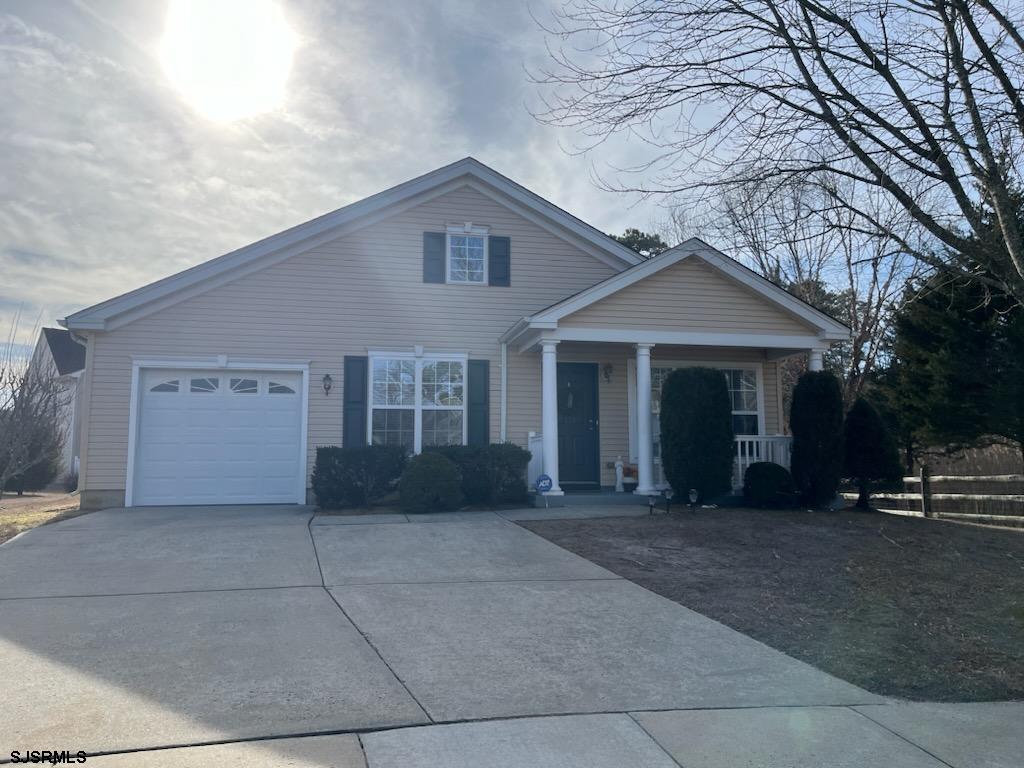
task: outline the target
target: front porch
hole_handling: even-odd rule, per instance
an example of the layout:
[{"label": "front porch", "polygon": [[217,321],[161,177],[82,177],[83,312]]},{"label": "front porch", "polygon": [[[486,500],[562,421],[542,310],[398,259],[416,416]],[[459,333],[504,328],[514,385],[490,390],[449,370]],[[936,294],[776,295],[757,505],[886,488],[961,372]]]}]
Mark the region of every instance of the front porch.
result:
[{"label": "front porch", "polygon": [[[636,468],[636,495],[659,494],[667,485],[661,468],[659,411],[662,381],[677,367],[704,366],[722,370],[731,397],[735,452],[732,487],[739,491],[747,466],[762,460],[790,466],[790,439],[785,433],[779,362],[793,355],[808,355],[810,370],[822,370],[823,354],[834,341],[848,337],[849,329],[699,241],[689,241],[519,322],[503,336],[509,368],[515,372],[518,388],[529,387],[540,396],[540,422],[528,425],[528,447],[533,453],[528,478],[531,484],[542,474],[552,479],[549,495],[614,488],[617,462]],[[689,489],[674,489],[681,498]],[[523,433],[508,435],[518,442]]]},{"label": "front porch", "polygon": [[[541,351],[541,429],[527,433],[527,446],[532,455],[527,474],[531,486],[541,474],[551,477],[554,484],[549,494],[612,492],[616,486],[616,464],[622,462],[626,489],[640,496],[659,494],[668,487],[661,464],[659,412],[661,384],[673,369],[702,365],[722,370],[734,402],[735,451],[732,490],[741,492],[745,471],[753,462],[770,461],[789,468],[791,437],[782,433],[783,422],[778,361],[770,358],[764,349],[744,348],[656,346],[564,342]],[[547,371],[554,370],[554,386],[544,387],[544,354],[548,355]],[[580,391],[581,376],[593,380],[593,399]],[[546,399],[543,392],[553,389],[554,394]]]}]

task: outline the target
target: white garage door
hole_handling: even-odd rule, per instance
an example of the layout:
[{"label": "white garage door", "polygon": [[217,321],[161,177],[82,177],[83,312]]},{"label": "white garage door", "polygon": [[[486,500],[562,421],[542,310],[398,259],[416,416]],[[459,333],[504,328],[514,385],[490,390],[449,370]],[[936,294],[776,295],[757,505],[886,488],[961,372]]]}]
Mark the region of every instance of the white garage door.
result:
[{"label": "white garage door", "polygon": [[279,503],[296,503],[304,491],[304,451],[300,447],[302,436],[302,373],[292,371],[275,373],[227,370],[151,370],[140,372],[136,449],[132,503],[138,505]]}]

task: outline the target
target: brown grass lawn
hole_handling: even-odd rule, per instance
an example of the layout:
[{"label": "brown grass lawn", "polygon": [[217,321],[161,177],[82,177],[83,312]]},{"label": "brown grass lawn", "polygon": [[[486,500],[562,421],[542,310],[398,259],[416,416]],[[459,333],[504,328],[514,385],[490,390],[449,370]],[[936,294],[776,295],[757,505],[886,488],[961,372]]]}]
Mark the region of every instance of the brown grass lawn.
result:
[{"label": "brown grass lawn", "polygon": [[724,509],[686,511],[667,517],[532,521],[521,525],[649,589],[872,692],[917,700],[959,701],[1024,699],[1024,532],[851,511],[832,513]]},{"label": "brown grass lawn", "polygon": [[80,515],[78,496],[62,493],[41,492],[39,493],[28,493],[23,496],[5,495],[0,501],[0,543],[7,541],[22,531],[48,523]]}]

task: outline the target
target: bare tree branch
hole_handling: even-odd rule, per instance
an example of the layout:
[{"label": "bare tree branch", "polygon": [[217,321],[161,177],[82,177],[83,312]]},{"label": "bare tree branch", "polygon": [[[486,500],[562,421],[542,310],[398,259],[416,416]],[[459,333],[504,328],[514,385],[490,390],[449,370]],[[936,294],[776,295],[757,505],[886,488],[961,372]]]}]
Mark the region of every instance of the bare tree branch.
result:
[{"label": "bare tree branch", "polygon": [[[849,0],[842,4],[811,0],[567,0],[550,25],[552,67],[534,77],[546,90],[542,121],[579,127],[595,144],[620,131],[639,137],[652,149],[650,162],[633,169],[649,177],[642,185],[602,179],[608,189],[683,197],[754,181],[804,179],[826,188],[841,179],[856,181],[859,192],[870,186],[899,206],[926,236],[901,243],[901,248],[932,267],[942,263],[975,278],[980,264],[992,288],[1024,301],[1024,224],[1013,215],[1012,192],[1024,185],[1024,36],[1020,33],[1024,6],[1005,0]],[[862,218],[858,227],[885,237],[885,224],[854,200],[837,193],[835,203]],[[977,237],[989,216],[998,223],[999,242]]]}]

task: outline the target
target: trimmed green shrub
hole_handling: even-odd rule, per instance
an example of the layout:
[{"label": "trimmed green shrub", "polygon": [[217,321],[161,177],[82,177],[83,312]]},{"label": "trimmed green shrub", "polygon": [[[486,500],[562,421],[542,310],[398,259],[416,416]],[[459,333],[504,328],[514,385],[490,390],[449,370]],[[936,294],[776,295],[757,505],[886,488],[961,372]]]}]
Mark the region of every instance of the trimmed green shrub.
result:
[{"label": "trimmed green shrub", "polygon": [[843,466],[843,401],[838,379],[831,373],[820,371],[803,373],[793,391],[790,419],[791,432],[793,436],[791,470],[796,489],[805,503],[815,507],[827,504],[835,498]]},{"label": "trimmed green shrub", "polygon": [[406,465],[406,456],[404,447],[372,445],[346,448],[332,446],[318,447],[315,466],[312,476],[312,487],[319,506],[323,508],[367,507],[393,490]]},{"label": "trimmed green shrub", "polygon": [[876,409],[865,398],[858,398],[846,416],[843,429],[845,454],[844,459],[844,474],[856,482],[858,489],[857,508],[869,508],[871,480],[896,480],[902,476],[902,468],[898,451],[894,440]]},{"label": "trimmed green shrub", "polygon": [[757,462],[750,465],[745,472],[743,489],[745,501],[748,505],[760,508],[774,508],[791,506],[797,498],[791,473],[783,466],[770,462]]},{"label": "trimmed green shrub", "polygon": [[526,481],[526,470],[531,456],[530,452],[512,443],[500,443],[483,446],[436,446],[425,450],[443,455],[459,467],[462,478],[462,490],[465,503],[490,506],[525,502],[528,496]]},{"label": "trimmed green shrub", "polygon": [[734,441],[731,400],[723,372],[710,368],[683,368],[670,373],[662,388],[660,417],[661,433],[661,457],[666,479],[675,492],[685,497],[690,489],[697,489],[699,502],[708,500],[730,491],[734,454]]},{"label": "trimmed green shrub", "polygon": [[457,465],[446,457],[436,452],[427,452],[414,456],[408,463],[401,477],[399,488],[400,503],[403,510],[410,513],[423,513],[447,511],[459,508],[463,501],[461,474]]}]

